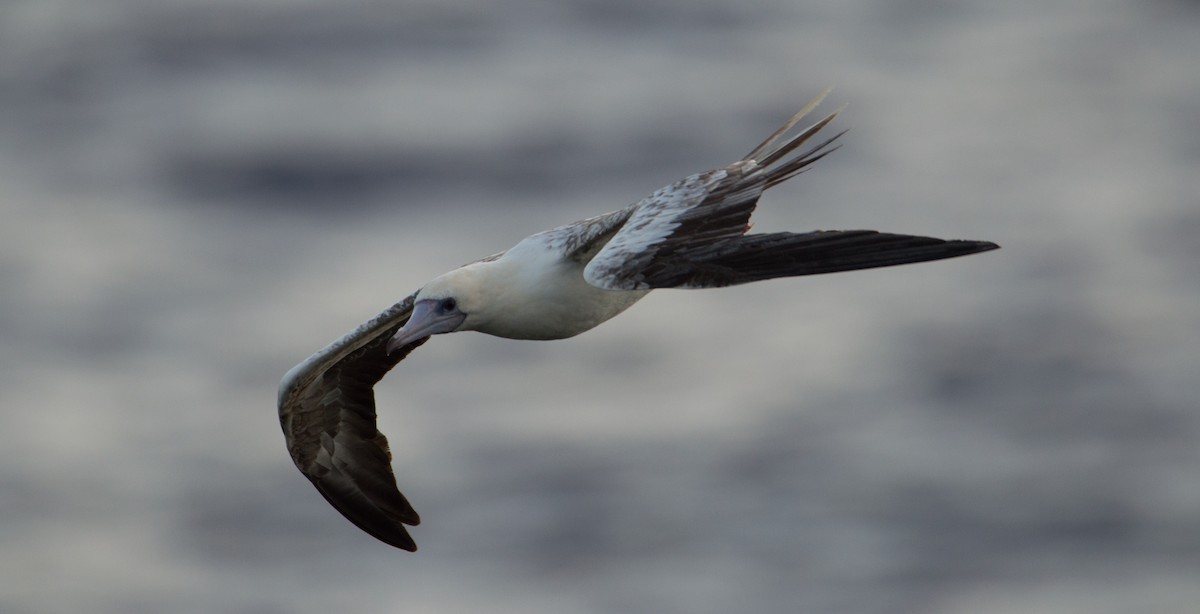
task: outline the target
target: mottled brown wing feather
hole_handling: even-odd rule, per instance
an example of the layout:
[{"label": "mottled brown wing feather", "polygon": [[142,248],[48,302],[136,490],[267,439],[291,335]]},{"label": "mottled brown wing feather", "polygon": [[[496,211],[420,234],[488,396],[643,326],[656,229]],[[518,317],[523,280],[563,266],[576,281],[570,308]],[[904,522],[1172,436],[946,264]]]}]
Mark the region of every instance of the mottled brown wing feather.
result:
[{"label": "mottled brown wing feather", "polygon": [[690,264],[672,255],[682,254],[694,247],[739,240],[750,228],[750,218],[763,192],[797,174],[835,149],[833,143],[842,133],[838,133],[807,149],[801,148],[837,117],[836,111],[780,143],[780,139],[823,99],[823,93],[793,117],[745,158],[726,167],[690,176],[658,190],[637,203],[628,219],[586,266],[584,276],[588,283],[601,288],[616,290],[643,290],[666,286],[651,283],[650,270],[666,259],[678,265]]}]

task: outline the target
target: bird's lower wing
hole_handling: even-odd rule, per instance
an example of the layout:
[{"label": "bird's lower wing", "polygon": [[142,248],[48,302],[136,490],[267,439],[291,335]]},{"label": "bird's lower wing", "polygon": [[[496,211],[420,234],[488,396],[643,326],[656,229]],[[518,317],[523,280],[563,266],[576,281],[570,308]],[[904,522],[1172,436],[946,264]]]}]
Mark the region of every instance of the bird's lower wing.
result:
[{"label": "bird's lower wing", "polygon": [[279,414],[288,449],[298,469],[310,480],[325,499],[354,524],[380,540],[404,550],[415,551],[417,547],[403,525],[419,525],[419,516],[398,489],[391,465],[391,455],[386,438],[377,429],[373,387],[386,373],[426,339],[419,340],[389,355],[385,350],[386,342],[411,316],[414,294],[311,357],[288,373],[280,389]]}]

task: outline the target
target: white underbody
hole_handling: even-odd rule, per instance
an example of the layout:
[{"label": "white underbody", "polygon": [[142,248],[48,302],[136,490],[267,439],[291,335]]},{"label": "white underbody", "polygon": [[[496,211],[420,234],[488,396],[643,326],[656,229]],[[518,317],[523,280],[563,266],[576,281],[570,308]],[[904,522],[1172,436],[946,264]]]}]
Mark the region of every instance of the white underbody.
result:
[{"label": "white underbody", "polygon": [[540,235],[534,235],[522,241],[495,260],[474,263],[446,275],[463,275],[474,278],[477,290],[487,297],[485,309],[468,314],[468,320],[462,330],[473,330],[505,338],[539,340],[561,339],[577,335],[592,328],[624,311],[646,295],[650,290],[627,291],[602,289],[588,283],[583,276],[584,263],[563,257],[551,248]]}]

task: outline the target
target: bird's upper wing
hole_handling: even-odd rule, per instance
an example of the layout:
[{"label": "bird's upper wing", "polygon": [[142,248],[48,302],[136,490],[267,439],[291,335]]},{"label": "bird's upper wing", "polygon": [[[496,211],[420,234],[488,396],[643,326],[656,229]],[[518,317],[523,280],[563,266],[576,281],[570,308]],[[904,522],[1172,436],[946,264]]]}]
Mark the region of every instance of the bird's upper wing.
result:
[{"label": "bird's upper wing", "polygon": [[295,464],[331,505],[361,529],[389,544],[412,552],[417,547],[403,525],[418,525],[419,516],[398,489],[391,466],[391,455],[386,438],[377,429],[373,387],[386,373],[426,339],[419,340],[389,355],[385,350],[386,342],[411,316],[415,293],[315,354],[285,375],[279,393],[279,415],[289,452]]},{"label": "bird's upper wing", "polygon": [[791,155],[836,117],[836,112],[825,117],[776,146],[777,141],[820,102],[823,95],[810,103],[743,159],[727,167],[690,176],[656,191],[629,208],[628,217],[585,267],[584,276],[588,283],[601,288],[617,290],[640,290],[666,286],[655,282],[653,269],[675,254],[690,247],[741,237],[749,230],[751,215],[762,193],[768,188],[793,176],[834,149],[829,146],[841,132],[799,154]]},{"label": "bird's upper wing", "polygon": [[593,256],[584,269],[584,278],[590,285],[611,290],[641,290],[657,287],[646,275],[653,263],[683,246],[739,236],[748,230],[750,216],[766,183],[761,177],[747,179],[746,170],[753,172],[752,162],[691,176],[658,190],[632,207],[631,214]]},{"label": "bird's upper wing", "polygon": [[678,287],[705,288],[733,285],[772,278],[854,270],[936,260],[996,249],[995,243],[979,241],[948,241],[934,238],[861,230],[747,235],[750,216],[763,192],[800,172],[836,148],[829,146],[842,132],[798,153],[801,147],[837,116],[836,112],[779,142],[824,96],[816,98],[740,161],[721,169],[693,175],[657,191],[630,208],[630,213],[588,262],[583,273],[585,280],[596,287],[617,290],[637,290]]}]

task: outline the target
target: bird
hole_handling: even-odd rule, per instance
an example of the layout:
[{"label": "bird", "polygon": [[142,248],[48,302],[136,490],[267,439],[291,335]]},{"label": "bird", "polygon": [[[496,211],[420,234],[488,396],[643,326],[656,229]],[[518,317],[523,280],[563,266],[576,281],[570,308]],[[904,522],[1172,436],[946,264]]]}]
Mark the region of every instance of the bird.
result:
[{"label": "bird", "polygon": [[724,287],[768,279],[874,268],[944,259],[995,250],[1000,246],[990,241],[955,240],[863,230],[750,233],[750,217],[763,193],[800,173],[836,149],[844,130],[805,147],[842,112],[841,108],[788,136],[826,97],[827,89],[736,163],[683,178],[622,209],[534,234],[510,248],[443,274],[289,370],[280,384],[277,409],[292,461],[332,506],[365,532],[387,544],[412,552],[417,547],[406,527],[420,524],[420,517],[397,487],[387,440],[378,429],[373,388],[392,368],[433,335],[472,330],[504,338],[543,340],[568,338],[593,328],[624,311],[655,289]]}]

